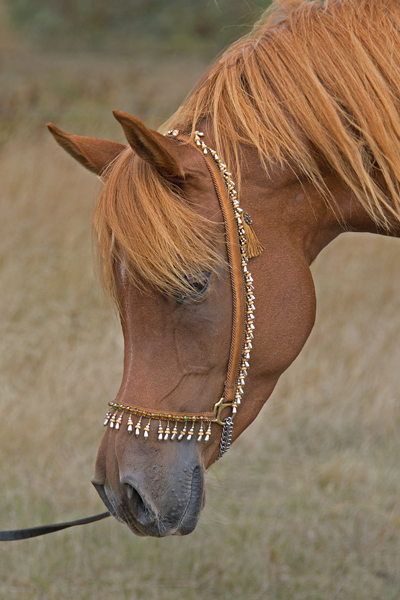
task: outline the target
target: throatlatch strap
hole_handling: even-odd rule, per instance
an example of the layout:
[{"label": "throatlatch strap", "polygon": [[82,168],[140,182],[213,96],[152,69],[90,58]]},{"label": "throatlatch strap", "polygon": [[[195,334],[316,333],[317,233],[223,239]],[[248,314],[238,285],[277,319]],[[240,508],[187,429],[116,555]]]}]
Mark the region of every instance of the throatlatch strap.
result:
[{"label": "throatlatch strap", "polygon": [[87,524],[101,520],[111,516],[111,515],[108,511],[89,517],[80,519],[73,521],[55,524],[52,524],[17,530],[0,531],[0,541],[12,541],[36,537],[68,528],[74,526]]}]

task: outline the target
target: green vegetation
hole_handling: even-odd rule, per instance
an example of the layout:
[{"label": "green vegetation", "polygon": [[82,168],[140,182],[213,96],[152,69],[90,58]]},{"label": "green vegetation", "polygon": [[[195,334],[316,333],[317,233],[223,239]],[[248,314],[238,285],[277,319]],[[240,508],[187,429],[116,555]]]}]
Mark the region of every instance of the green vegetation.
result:
[{"label": "green vegetation", "polygon": [[262,11],[270,4],[270,0],[260,0],[254,1],[240,0],[162,0],[60,0],[55,2],[51,0],[6,0],[12,23],[23,32],[34,44],[43,48],[80,49],[103,49],[123,51],[130,51],[139,47],[163,49],[193,53],[201,51],[214,54],[227,44],[247,32]]}]

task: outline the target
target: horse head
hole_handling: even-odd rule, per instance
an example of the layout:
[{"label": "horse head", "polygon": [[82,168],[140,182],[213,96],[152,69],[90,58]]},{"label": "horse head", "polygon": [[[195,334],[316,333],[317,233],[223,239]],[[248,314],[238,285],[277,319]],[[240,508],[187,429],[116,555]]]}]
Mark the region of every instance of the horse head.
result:
[{"label": "horse head", "polygon": [[[123,113],[114,113],[124,129],[129,145],[66,134],[50,124],[49,129],[60,145],[84,166],[102,178],[104,186],[95,218],[108,285],[116,300],[120,315],[125,345],[122,383],[105,421],[107,427],[98,452],[93,483],[110,512],[138,535],[188,534],[195,528],[204,502],[204,471],[219,457],[223,420],[230,414],[231,403],[218,412],[219,422],[215,422],[215,406],[223,395],[232,354],[232,330],[235,314],[234,290],[224,221],[213,177],[202,155],[195,146],[148,129],[139,120]],[[257,293],[257,318],[259,333],[244,340],[246,350],[252,349],[252,369],[247,380],[233,430],[233,440],[251,423],[272,391],[278,378],[299,352],[312,327],[315,307],[313,286],[307,263],[291,244],[283,241],[278,249],[263,235],[262,240],[268,250],[268,263],[259,256],[250,260]],[[248,284],[251,305],[253,286]]]}]

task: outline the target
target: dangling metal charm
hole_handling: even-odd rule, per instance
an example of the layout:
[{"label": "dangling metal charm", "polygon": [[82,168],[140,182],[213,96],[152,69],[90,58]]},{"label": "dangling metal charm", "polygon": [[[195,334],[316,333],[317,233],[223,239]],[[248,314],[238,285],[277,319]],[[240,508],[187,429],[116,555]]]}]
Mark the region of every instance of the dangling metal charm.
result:
[{"label": "dangling metal charm", "polygon": [[185,437],[187,429],[187,424],[186,421],[183,429],[180,433],[178,437],[178,441],[182,440]]},{"label": "dangling metal charm", "polygon": [[142,418],[141,416],[139,420],[136,424],[135,429],[135,436],[138,437],[140,435],[141,425]]},{"label": "dangling metal charm", "polygon": [[111,409],[110,411],[108,411],[105,417],[105,419],[103,423],[103,426],[107,426],[110,420],[112,413]]},{"label": "dangling metal charm", "polygon": [[123,414],[125,413],[121,412],[116,421],[115,426],[115,430],[119,430],[122,423]]},{"label": "dangling metal charm", "polygon": [[116,420],[117,412],[113,413],[110,420],[110,425],[109,423],[110,428],[114,428],[114,427]]},{"label": "dangling metal charm", "polygon": [[186,441],[190,441],[194,433],[195,422],[193,419],[192,424],[192,425],[189,431],[186,439],[188,440]]},{"label": "dangling metal charm", "polygon": [[164,441],[167,441],[169,439],[170,433],[170,423],[168,420],[167,425],[165,431],[164,437]]},{"label": "dangling metal charm", "polygon": [[203,423],[201,423],[200,428],[198,432],[197,442],[201,442],[203,437],[204,433]]},{"label": "dangling metal charm", "polygon": [[151,420],[149,417],[149,420],[147,424],[144,428],[144,432],[143,434],[145,439],[147,439],[149,435],[150,425]]},{"label": "dangling metal charm", "polygon": [[220,446],[220,451],[217,460],[218,460],[226,453],[230,446],[232,441],[233,423],[233,419],[230,415],[230,417],[225,418],[222,432]]},{"label": "dangling metal charm", "polygon": [[178,423],[179,422],[175,421],[174,426],[172,431],[171,440],[174,441],[178,433]]},{"label": "dangling metal charm", "polygon": [[133,429],[133,424],[132,417],[133,416],[129,415],[127,423],[127,429],[128,433],[132,433]]}]

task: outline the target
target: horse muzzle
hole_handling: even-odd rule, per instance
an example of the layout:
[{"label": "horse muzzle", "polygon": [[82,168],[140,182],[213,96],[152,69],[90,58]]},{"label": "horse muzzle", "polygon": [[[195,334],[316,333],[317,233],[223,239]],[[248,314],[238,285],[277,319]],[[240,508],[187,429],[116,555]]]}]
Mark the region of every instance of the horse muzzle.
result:
[{"label": "horse muzzle", "polygon": [[204,472],[201,466],[196,462],[184,466],[176,474],[175,478],[166,486],[160,486],[159,482],[149,479],[147,483],[136,478],[134,474],[129,472],[121,472],[118,484],[111,482],[107,479],[102,483],[94,476],[92,482],[110,513],[118,520],[126,524],[134,534],[141,536],[164,537],[168,535],[187,535],[195,529],[202,509],[204,505]]}]

